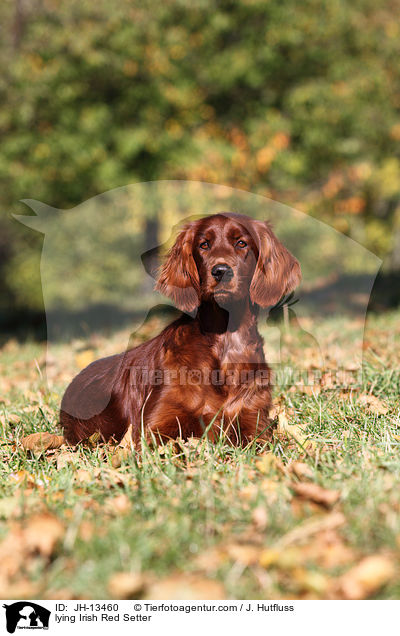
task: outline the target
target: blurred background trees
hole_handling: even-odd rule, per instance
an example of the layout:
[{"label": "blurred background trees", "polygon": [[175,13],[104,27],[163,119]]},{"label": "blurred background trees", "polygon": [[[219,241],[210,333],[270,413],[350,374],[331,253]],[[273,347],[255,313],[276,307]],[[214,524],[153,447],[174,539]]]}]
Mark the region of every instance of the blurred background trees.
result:
[{"label": "blurred background trees", "polygon": [[[0,289],[3,308],[12,305],[21,309],[40,309],[42,304],[39,271],[41,236],[9,219],[11,212],[27,213],[19,199],[35,198],[57,208],[70,208],[101,192],[135,182],[161,179],[189,179],[225,184],[268,196],[323,220],[385,258],[385,269],[400,270],[400,0],[377,3],[372,0],[304,0],[270,0],[193,0],[137,1],[75,0],[4,0],[0,6],[0,99]],[[160,220],[153,216],[145,221],[150,243],[158,233]]]}]

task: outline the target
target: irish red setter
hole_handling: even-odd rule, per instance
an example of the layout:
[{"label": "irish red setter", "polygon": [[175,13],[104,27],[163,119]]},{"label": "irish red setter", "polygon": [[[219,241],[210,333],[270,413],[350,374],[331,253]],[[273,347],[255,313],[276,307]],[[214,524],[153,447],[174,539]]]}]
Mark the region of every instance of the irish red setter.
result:
[{"label": "irish red setter", "polygon": [[104,440],[121,440],[131,423],[133,443],[139,446],[142,434],[149,441],[203,435],[215,440],[221,433],[234,444],[247,443],[256,438],[267,441],[271,436],[270,407],[271,403],[270,372],[265,360],[262,339],[257,330],[258,307],[271,307],[297,286],[301,278],[300,264],[275,236],[269,224],[232,213],[220,213],[189,223],[184,227],[166,258],[158,277],[156,289],[169,298],[185,313],[153,339],[123,353],[96,361],[83,370],[67,388],[61,407],[61,420],[67,441],[74,445],[98,432]]}]

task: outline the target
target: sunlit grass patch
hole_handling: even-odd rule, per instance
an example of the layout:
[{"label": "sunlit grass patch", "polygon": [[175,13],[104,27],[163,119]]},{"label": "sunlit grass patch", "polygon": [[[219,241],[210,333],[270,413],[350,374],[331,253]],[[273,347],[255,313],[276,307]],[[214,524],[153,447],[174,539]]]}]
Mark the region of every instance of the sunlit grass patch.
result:
[{"label": "sunlit grass patch", "polygon": [[[153,448],[144,447],[140,456],[132,452],[115,464],[115,447],[103,444],[72,449],[65,446],[31,453],[20,442],[31,433],[58,433],[58,409],[63,389],[78,365],[67,345],[59,345],[60,358],[54,360],[49,387],[43,383],[43,351],[37,344],[7,345],[0,356],[3,390],[0,406],[1,444],[0,554],[4,573],[0,586],[2,597],[54,597],[105,598],[113,596],[148,597],[159,594],[169,598],[186,593],[192,598],[396,598],[399,594],[400,496],[398,486],[400,470],[399,370],[394,364],[384,364],[400,355],[393,337],[397,322],[393,316],[388,318],[388,328],[382,318],[371,319],[362,382],[350,387],[323,386],[314,391],[296,387],[275,387],[276,434],[269,445],[251,444],[243,448],[230,445],[223,436],[215,443],[205,439],[178,440]],[[95,353],[101,355],[101,340]]]}]

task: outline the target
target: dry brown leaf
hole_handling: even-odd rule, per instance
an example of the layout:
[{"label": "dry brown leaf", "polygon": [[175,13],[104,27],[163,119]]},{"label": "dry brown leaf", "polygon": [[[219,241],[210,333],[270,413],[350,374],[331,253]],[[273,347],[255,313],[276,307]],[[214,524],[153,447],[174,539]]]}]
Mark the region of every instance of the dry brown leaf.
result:
[{"label": "dry brown leaf", "polygon": [[215,546],[210,548],[198,555],[198,556],[195,560],[195,564],[198,569],[202,570],[207,573],[215,572],[226,559],[226,554],[223,548],[219,546]]},{"label": "dry brown leaf", "polygon": [[93,523],[87,520],[83,520],[85,521],[82,521],[79,527],[79,537],[84,541],[90,541],[93,537],[95,533],[95,527]]},{"label": "dry brown leaf", "polygon": [[130,424],[124,436],[121,441],[116,448],[114,453],[111,459],[111,464],[113,468],[119,468],[125,460],[130,457],[133,451],[134,447],[132,437],[132,424]]},{"label": "dry brown leaf", "polygon": [[282,461],[271,452],[267,452],[259,455],[255,463],[257,469],[264,474],[268,474],[270,471],[275,469],[284,472],[284,467]]},{"label": "dry brown leaf", "polygon": [[229,557],[236,562],[238,562],[243,565],[248,566],[257,564],[260,556],[261,548],[253,545],[232,544],[228,544],[225,549]]},{"label": "dry brown leaf", "polygon": [[14,491],[13,496],[7,497],[0,499],[0,518],[7,519],[12,519],[20,517],[23,514],[27,514],[30,512],[37,512],[44,508],[44,503],[42,498],[35,493],[32,488],[25,488],[23,487]]},{"label": "dry brown leaf", "polygon": [[25,470],[21,470],[15,473],[10,473],[9,477],[12,482],[19,485],[30,486],[35,486],[35,478],[32,474]]},{"label": "dry brown leaf", "polygon": [[272,548],[268,548],[263,550],[260,556],[259,562],[262,567],[266,569],[274,565],[278,562],[281,551],[277,549]]},{"label": "dry brown leaf", "polygon": [[112,467],[116,469],[120,467],[125,460],[129,458],[131,454],[131,450],[128,448],[121,448],[117,447],[114,454],[112,455],[111,462]]},{"label": "dry brown leaf", "polygon": [[374,555],[365,558],[358,564],[341,577],[338,589],[340,598],[355,600],[359,600],[369,598],[392,579],[395,573],[395,568],[393,563],[393,559],[385,555]]},{"label": "dry brown leaf", "polygon": [[146,585],[145,577],[140,573],[116,572],[111,576],[108,582],[108,590],[112,598],[123,600],[132,599],[139,598]]},{"label": "dry brown leaf", "polygon": [[74,472],[74,476],[77,481],[82,484],[89,484],[92,480],[93,482],[93,477],[91,473],[88,470],[84,469],[78,469]]},{"label": "dry brown leaf", "polygon": [[12,528],[8,534],[0,544],[1,577],[7,580],[13,578],[18,573],[24,562],[23,539],[21,527],[17,525],[16,526],[12,525]]},{"label": "dry brown leaf", "polygon": [[292,574],[293,579],[299,588],[303,591],[309,591],[315,593],[319,597],[325,597],[329,584],[329,580],[327,576],[321,573],[303,568],[295,568]]},{"label": "dry brown leaf", "polygon": [[332,529],[336,529],[344,525],[346,521],[345,516],[339,512],[330,512],[330,513],[315,519],[311,518],[281,537],[277,543],[280,549],[291,544],[304,541],[320,532]]},{"label": "dry brown leaf", "polygon": [[307,437],[302,428],[298,423],[293,425],[289,424],[288,418],[285,412],[281,411],[278,415],[278,426],[275,432],[278,438],[283,439],[293,439],[302,446],[306,445]]},{"label": "dry brown leaf", "polygon": [[301,480],[306,479],[312,479],[313,475],[313,472],[309,466],[303,462],[295,461],[288,465],[287,469],[289,473],[293,473],[297,478]]},{"label": "dry brown leaf", "polygon": [[303,498],[324,506],[329,507],[333,506],[340,498],[340,491],[336,490],[328,490],[316,484],[306,483],[293,483],[290,484],[291,489],[299,496]]},{"label": "dry brown leaf", "polygon": [[241,499],[248,501],[255,499],[258,495],[259,491],[257,485],[252,483],[249,484],[243,487],[238,491],[237,496]]},{"label": "dry brown leaf", "polygon": [[320,394],[321,390],[321,386],[316,384],[312,385],[308,385],[303,384],[299,385],[295,385],[301,393],[311,396],[317,396]]},{"label": "dry brown leaf", "polygon": [[6,421],[10,424],[16,425],[16,424],[20,423],[21,419],[21,417],[15,414],[10,414],[6,417]]},{"label": "dry brown leaf", "polygon": [[106,511],[117,514],[125,514],[132,510],[132,505],[127,495],[126,494],[122,494],[115,497],[110,498],[106,500],[105,505]]},{"label": "dry brown leaf", "polygon": [[355,553],[349,546],[345,545],[342,538],[335,531],[330,530],[319,533],[315,536],[310,543],[303,547],[304,554],[307,559],[318,563],[318,565],[329,569],[348,564],[355,561]]},{"label": "dry brown leaf", "polygon": [[57,470],[59,470],[65,467],[69,464],[72,463],[76,463],[80,460],[80,456],[79,453],[74,452],[70,451],[63,451],[58,455],[57,460]]},{"label": "dry brown leaf", "polygon": [[133,448],[132,427],[133,429],[132,423],[130,423],[126,432],[118,445],[118,448],[127,448],[132,450]]},{"label": "dry brown leaf", "polygon": [[258,530],[263,530],[267,527],[268,523],[268,519],[269,519],[266,506],[261,505],[256,507],[253,511],[252,515],[252,519],[254,524]]},{"label": "dry brown leaf", "polygon": [[113,468],[105,467],[101,470],[101,474],[104,482],[108,482],[108,486],[120,486],[124,485],[131,484],[132,480],[132,476],[126,473],[121,472]]},{"label": "dry brown leaf", "polygon": [[[341,565],[345,565],[354,560],[354,553],[349,547],[345,545],[340,537],[335,530],[328,529],[318,532],[316,535],[303,533],[298,535],[294,546],[292,542],[283,541],[281,544],[277,543],[274,547],[263,550],[260,556],[259,563],[264,568],[277,567],[283,570],[289,570],[298,571],[304,568],[308,568],[311,561],[325,568],[335,568]],[[310,580],[310,586],[306,581],[302,587],[312,590],[311,579]]]},{"label": "dry brown leaf", "polygon": [[18,516],[22,512],[21,504],[14,495],[11,497],[5,497],[0,500],[0,518],[5,519]]},{"label": "dry brown leaf", "polygon": [[177,574],[156,582],[147,589],[145,598],[155,600],[222,600],[226,598],[226,593],[222,584],[214,580],[190,575]]},{"label": "dry brown leaf", "polygon": [[49,513],[39,514],[28,519],[23,531],[25,544],[29,552],[39,552],[42,556],[49,557],[53,552],[57,543],[62,537],[64,533],[64,527],[61,521],[55,516]]},{"label": "dry brown leaf", "polygon": [[33,583],[26,578],[22,578],[14,582],[10,582],[9,580],[0,578],[0,598],[7,599],[30,599],[39,597],[39,586],[37,583]]},{"label": "dry brown leaf", "polygon": [[41,453],[47,450],[52,449],[60,448],[65,442],[64,437],[46,432],[41,432],[32,434],[31,434],[21,439],[21,443],[25,450],[35,453]]},{"label": "dry brown leaf", "polygon": [[363,394],[359,397],[358,402],[359,404],[366,407],[368,411],[374,414],[381,415],[388,413],[388,407],[378,398],[372,395],[368,394]]},{"label": "dry brown leaf", "polygon": [[[3,581],[13,583],[16,577],[22,575],[32,561],[31,557],[38,553],[42,556],[49,558],[53,552],[57,543],[61,538],[63,534],[63,525],[57,518],[48,513],[44,513],[35,515],[23,523],[11,523],[9,533],[0,544],[0,560],[1,564],[0,583],[0,589]],[[20,596],[25,596],[21,591]]]},{"label": "dry brown leaf", "polygon": [[100,432],[96,431],[90,436],[86,439],[82,441],[83,446],[88,446],[93,448],[103,441]]},{"label": "dry brown leaf", "polygon": [[273,403],[269,411],[269,417],[273,420],[277,417],[279,413],[282,409],[282,405],[279,403]]}]

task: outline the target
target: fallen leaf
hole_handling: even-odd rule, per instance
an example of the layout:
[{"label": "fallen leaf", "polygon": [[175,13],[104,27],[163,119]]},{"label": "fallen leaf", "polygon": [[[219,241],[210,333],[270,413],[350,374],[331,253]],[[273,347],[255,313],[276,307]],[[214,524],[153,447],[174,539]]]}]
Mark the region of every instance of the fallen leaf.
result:
[{"label": "fallen leaf", "polygon": [[388,413],[388,407],[378,398],[372,395],[368,394],[363,394],[359,397],[358,402],[359,404],[366,407],[368,411],[374,414],[381,415]]},{"label": "fallen leaf", "polygon": [[304,568],[298,568],[293,570],[292,576],[297,585],[301,590],[314,592],[319,597],[324,597],[328,588],[329,580],[326,575],[312,570],[308,570]]},{"label": "fallen leaf", "polygon": [[97,431],[91,435],[86,441],[85,439],[85,444],[89,446],[94,447],[98,445],[102,440],[101,441],[101,436],[100,432]]},{"label": "fallen leaf", "polygon": [[11,582],[7,580],[0,580],[0,598],[7,599],[5,598],[20,599],[27,599],[38,598],[39,594],[39,586],[37,583],[33,583],[26,578],[22,578],[15,582]]},{"label": "fallen leaf", "polygon": [[12,482],[19,485],[30,486],[35,486],[35,478],[32,474],[25,470],[21,470],[15,473],[10,473],[9,477]]},{"label": "fallen leaf", "polygon": [[317,396],[320,394],[321,390],[321,386],[316,384],[312,385],[308,385],[302,384],[300,386],[296,385],[296,389],[297,387],[299,389],[301,393],[311,396]]},{"label": "fallen leaf", "polygon": [[222,584],[212,579],[202,578],[191,575],[176,574],[156,582],[147,589],[145,598],[155,600],[205,600],[221,600],[226,599],[226,593]]},{"label": "fallen leaf", "polygon": [[111,576],[108,582],[108,590],[112,598],[123,600],[134,599],[138,598],[144,590],[146,582],[144,576],[138,573],[118,572]]},{"label": "fallen leaf", "polygon": [[195,560],[195,564],[197,568],[206,572],[206,573],[210,573],[215,572],[226,559],[226,554],[224,548],[220,546],[215,546],[210,548],[198,555],[198,556]]},{"label": "fallen leaf", "polygon": [[[38,554],[43,557],[48,558],[52,555],[56,545],[61,538],[64,531],[62,523],[53,515],[47,512],[30,517],[22,523],[11,522],[9,532],[0,544],[0,560],[1,564],[0,581],[0,589],[3,581],[13,584],[16,578],[21,576],[34,562],[31,557]],[[22,592],[20,596],[25,596]]]},{"label": "fallen leaf", "polygon": [[58,455],[57,460],[57,470],[59,470],[66,467],[68,464],[72,463],[76,463],[80,460],[80,456],[79,453],[70,451],[63,451]]},{"label": "fallen leaf", "polygon": [[267,527],[269,519],[266,507],[261,505],[256,507],[253,511],[252,516],[252,520],[258,530],[263,530]]},{"label": "fallen leaf", "polygon": [[273,403],[269,411],[269,418],[270,416],[271,420],[275,420],[278,416],[282,408],[282,405],[279,403]]},{"label": "fallen leaf", "polygon": [[37,551],[43,556],[48,557],[52,554],[57,543],[64,534],[64,527],[61,521],[55,516],[49,513],[39,514],[28,519],[23,531],[25,544],[29,552],[33,552]]},{"label": "fallen leaf", "polygon": [[130,449],[128,448],[117,448],[111,458],[111,463],[112,467],[116,469],[120,467],[124,461],[130,457],[132,453]]},{"label": "fallen leaf", "polygon": [[290,487],[298,496],[324,506],[329,507],[333,506],[340,498],[340,491],[336,490],[328,490],[316,484],[306,483],[297,483],[291,482]]},{"label": "fallen leaf", "polygon": [[93,523],[89,521],[85,520],[83,521],[82,521],[79,527],[79,537],[84,541],[90,541],[93,537],[95,533],[95,527]]},{"label": "fallen leaf", "polygon": [[271,548],[273,549],[268,548],[263,551],[260,556],[259,562],[261,566],[267,569],[271,566],[276,564],[278,562],[280,554],[281,554],[280,550]]},{"label": "fallen leaf", "polygon": [[307,441],[307,437],[304,433],[302,427],[298,424],[290,425],[286,413],[282,410],[278,415],[278,426],[275,432],[278,438],[285,439],[294,439],[299,445],[304,446]]},{"label": "fallen leaf", "polygon": [[330,569],[354,561],[354,552],[344,544],[342,539],[335,530],[328,529],[320,531],[315,534],[303,533],[297,535],[297,540],[289,542],[284,541],[262,551],[258,562],[265,570],[275,566],[281,570],[292,570],[295,577],[299,575],[298,581],[302,588],[321,593],[319,586],[325,586],[321,579],[309,577],[305,574],[313,571],[309,568],[311,563]]},{"label": "fallen leaf", "polygon": [[132,510],[132,505],[127,495],[126,494],[122,494],[115,497],[109,498],[105,503],[105,507],[108,512],[120,514],[125,514]]},{"label": "fallen leaf", "polygon": [[91,474],[88,470],[84,469],[79,469],[75,471],[74,476],[79,483],[89,484],[89,483],[93,481],[93,478]]},{"label": "fallen leaf", "polygon": [[353,600],[357,600],[369,598],[392,579],[395,573],[395,568],[393,563],[393,559],[385,555],[374,555],[365,558],[358,564],[341,577],[338,588],[339,594],[342,598]]},{"label": "fallen leaf", "polygon": [[242,564],[246,566],[255,565],[259,560],[260,552],[260,548],[256,546],[252,545],[232,544],[228,544],[225,549],[229,557],[233,560]]},{"label": "fallen leaf", "polygon": [[237,496],[241,499],[248,501],[255,499],[258,495],[259,491],[257,485],[252,483],[243,487],[238,491]]},{"label": "fallen leaf", "polygon": [[46,432],[42,432],[31,434],[21,439],[21,443],[25,450],[35,453],[41,453],[47,450],[52,449],[60,448],[65,442],[63,436],[60,436]]},{"label": "fallen leaf", "polygon": [[344,525],[346,521],[345,516],[339,512],[330,512],[330,513],[316,519],[311,519],[306,521],[281,537],[276,545],[280,549],[291,544],[304,541],[320,532],[330,529],[336,529]]},{"label": "fallen leaf", "polygon": [[116,469],[105,467],[101,470],[102,478],[104,483],[108,483],[109,487],[127,485],[132,485],[132,476],[126,473],[121,472]]},{"label": "fallen leaf", "polygon": [[281,460],[275,455],[271,452],[267,452],[259,455],[257,461],[256,459],[255,465],[258,470],[264,474],[268,474],[272,470],[279,470],[283,472],[284,468]]},{"label": "fallen leaf", "polygon": [[20,416],[19,416],[15,414],[9,414],[6,418],[9,424],[17,425],[16,424],[20,423],[21,419]]},{"label": "fallen leaf", "polygon": [[38,408],[38,407],[34,405],[30,405],[28,406],[27,406],[22,409],[24,413],[29,413],[36,412]]},{"label": "fallen leaf", "polygon": [[17,516],[21,513],[22,509],[20,504],[14,495],[11,497],[5,497],[0,500],[0,518],[6,519]]},{"label": "fallen leaf", "polygon": [[288,465],[287,469],[289,473],[293,473],[297,478],[301,480],[306,479],[312,479],[313,475],[313,472],[310,467],[306,464],[302,462],[295,461]]},{"label": "fallen leaf", "polygon": [[330,530],[321,532],[311,539],[313,540],[302,548],[306,558],[327,569],[336,568],[340,566],[348,564],[355,561],[355,555],[354,550],[347,546],[337,532]]},{"label": "fallen leaf", "polygon": [[118,448],[129,448],[132,452],[133,448],[132,428],[133,429],[132,423],[130,423],[127,430],[119,444],[118,443]]}]

